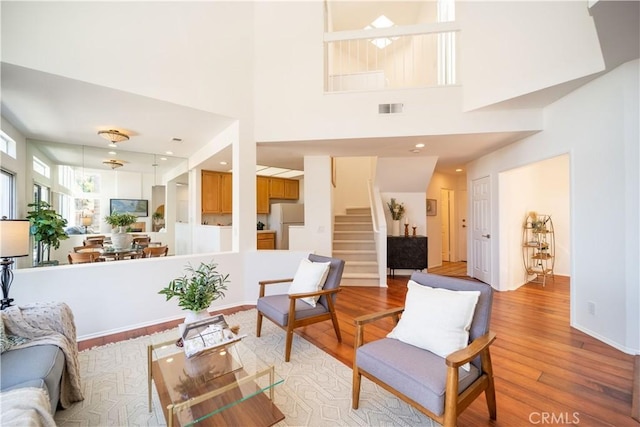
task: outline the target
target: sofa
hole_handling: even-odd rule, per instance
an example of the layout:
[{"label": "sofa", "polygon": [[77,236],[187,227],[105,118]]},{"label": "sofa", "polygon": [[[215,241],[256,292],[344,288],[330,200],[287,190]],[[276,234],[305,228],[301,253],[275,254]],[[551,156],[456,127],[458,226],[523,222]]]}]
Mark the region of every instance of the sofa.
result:
[{"label": "sofa", "polygon": [[78,356],[73,316],[69,307],[63,303],[38,303],[23,307],[11,306],[1,312],[0,336],[2,344],[0,382],[0,398],[2,402],[2,424],[15,425],[31,420],[35,417],[39,418],[38,423],[44,425],[53,423],[53,416],[58,407],[66,408],[74,402],[82,399],[78,366]]}]

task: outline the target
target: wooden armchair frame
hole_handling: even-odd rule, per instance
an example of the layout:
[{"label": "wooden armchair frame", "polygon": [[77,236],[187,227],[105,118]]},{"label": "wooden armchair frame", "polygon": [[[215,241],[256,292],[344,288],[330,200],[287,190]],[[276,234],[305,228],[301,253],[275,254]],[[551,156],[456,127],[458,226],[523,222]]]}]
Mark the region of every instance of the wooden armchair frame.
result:
[{"label": "wooden armchair frame", "polygon": [[[294,294],[289,294],[289,312],[288,321],[286,326],[281,325],[258,310],[256,333],[257,337],[261,337],[262,317],[266,317],[274,323],[286,331],[285,361],[289,362],[290,358],[294,329],[311,324],[331,319],[337,338],[338,342],[342,342],[342,339],[334,304],[333,296],[342,290],[338,287],[333,289],[325,290],[324,289],[317,292]],[[327,296],[328,311],[319,315],[296,319],[295,315],[296,313],[295,307],[297,299],[315,296]],[[293,282],[293,278],[287,278],[285,279],[279,279],[259,281],[260,290],[259,295],[260,298],[265,296],[265,287],[268,285]]]},{"label": "wooden armchair frame", "polygon": [[[466,347],[447,356],[445,360],[447,370],[444,409],[443,414],[439,416],[410,398],[401,393],[378,378],[357,366],[356,353],[358,348],[364,344],[364,333],[365,325],[389,317],[397,324],[405,307],[398,307],[375,313],[361,316],[354,319],[356,326],[356,331],[354,339],[354,355],[352,393],[352,408],[358,410],[361,381],[362,375],[417,409],[445,427],[455,427],[459,414],[471,404],[480,394],[484,391],[490,418],[496,421],[497,414],[494,379],[489,347],[496,340],[496,334],[490,331],[474,340]],[[481,375],[461,393],[458,393],[458,368],[479,356],[481,360]]]}]

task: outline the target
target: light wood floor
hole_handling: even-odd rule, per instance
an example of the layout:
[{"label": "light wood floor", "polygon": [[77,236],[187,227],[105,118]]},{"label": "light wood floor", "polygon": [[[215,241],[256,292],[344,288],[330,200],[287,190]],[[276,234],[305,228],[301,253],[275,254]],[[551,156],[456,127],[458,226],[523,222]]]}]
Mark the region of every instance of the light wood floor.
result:
[{"label": "light wood floor", "polygon": [[[459,417],[459,426],[493,426],[556,425],[577,424],[587,426],[640,426],[631,417],[634,357],[621,352],[569,326],[569,278],[556,276],[555,280],[548,280],[545,288],[537,284],[528,284],[513,292],[495,292],[491,328],[498,336],[491,348],[497,394],[498,420],[491,423],[483,397],[478,399]],[[337,309],[343,340],[338,344],[330,321],[297,329],[298,333],[348,366],[352,365],[353,353],[354,317],[391,307],[403,305],[408,277],[396,276],[395,280],[388,277],[388,288],[344,287],[337,300]],[[179,321],[79,343],[81,349],[134,337],[174,327]],[[441,268],[429,269],[430,273],[460,276],[466,276],[466,263],[446,263]],[[377,328],[371,328],[364,339],[371,340],[384,336],[392,326],[381,322]],[[228,313],[252,307],[244,306],[224,311]]]}]

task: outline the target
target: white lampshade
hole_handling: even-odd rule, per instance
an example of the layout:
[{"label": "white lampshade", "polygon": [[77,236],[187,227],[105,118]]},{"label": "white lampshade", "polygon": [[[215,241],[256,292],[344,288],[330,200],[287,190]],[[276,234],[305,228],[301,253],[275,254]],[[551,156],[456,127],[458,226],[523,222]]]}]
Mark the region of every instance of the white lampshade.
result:
[{"label": "white lampshade", "polygon": [[2,219],[0,222],[0,257],[5,258],[20,257],[29,255],[30,248],[29,241],[29,235],[30,223],[28,220]]}]

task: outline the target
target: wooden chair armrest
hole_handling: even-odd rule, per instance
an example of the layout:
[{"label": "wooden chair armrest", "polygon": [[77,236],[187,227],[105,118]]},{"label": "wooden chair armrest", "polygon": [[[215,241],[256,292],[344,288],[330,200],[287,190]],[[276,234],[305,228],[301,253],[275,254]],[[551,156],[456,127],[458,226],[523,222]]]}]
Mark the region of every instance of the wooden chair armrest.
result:
[{"label": "wooden chair armrest", "polygon": [[287,278],[283,279],[275,279],[259,281],[258,283],[260,287],[259,293],[259,297],[261,298],[265,296],[265,286],[267,285],[283,283],[292,282],[294,278]]},{"label": "wooden chair armrest", "polygon": [[276,279],[259,281],[258,283],[260,286],[274,284],[281,283],[292,282],[293,280],[293,278],[287,278],[283,279]]},{"label": "wooden chair armrest", "polygon": [[496,334],[490,331],[489,332],[473,341],[470,345],[447,356],[446,361],[447,366],[457,368],[472,360],[491,345],[496,338]]},{"label": "wooden chair armrest", "polygon": [[354,340],[354,350],[363,345],[364,343],[364,326],[369,323],[388,317],[393,317],[396,325],[399,319],[399,315],[404,311],[404,307],[397,307],[370,314],[360,316],[355,318],[354,321],[356,325],[356,330]]},{"label": "wooden chair armrest", "polygon": [[342,289],[338,288],[334,288],[334,289],[325,290],[321,290],[316,292],[300,293],[296,294],[290,294],[289,297],[290,298],[294,299],[310,297],[328,295],[336,293],[340,291]]},{"label": "wooden chair armrest", "polygon": [[378,312],[364,315],[354,318],[354,323],[358,326],[373,322],[390,316],[396,316],[404,311],[404,307],[395,307],[393,308]]}]

